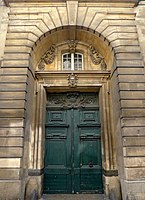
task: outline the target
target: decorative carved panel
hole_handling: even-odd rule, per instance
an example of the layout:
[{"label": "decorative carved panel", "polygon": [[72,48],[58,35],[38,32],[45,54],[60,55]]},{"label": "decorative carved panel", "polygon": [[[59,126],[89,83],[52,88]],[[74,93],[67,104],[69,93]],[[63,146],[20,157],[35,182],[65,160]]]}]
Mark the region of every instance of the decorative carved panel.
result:
[{"label": "decorative carved panel", "polygon": [[75,53],[76,49],[76,48],[78,41],[74,40],[68,40],[67,42],[69,49],[70,53]]},{"label": "decorative carved panel", "polygon": [[89,106],[98,106],[97,99],[97,94],[95,93],[87,93],[71,92],[67,92],[69,93],[64,93],[58,94],[60,93],[54,94],[48,93],[48,97],[47,106],[50,107],[54,107],[71,108],[75,108]]},{"label": "decorative carved panel", "polygon": [[100,64],[101,65],[101,69],[104,70],[108,69],[107,68],[107,66],[105,62],[103,57],[101,56],[99,52],[96,52],[98,51],[94,48],[96,47],[93,47],[91,44],[89,50],[90,50],[90,54],[91,62],[92,60],[93,64],[98,65]]},{"label": "decorative carved panel", "polygon": [[49,64],[53,63],[53,62],[55,58],[55,54],[56,48],[54,44],[49,48],[49,49],[42,57],[38,66],[38,67],[40,70],[44,70],[45,68],[45,64]]},{"label": "decorative carved panel", "polygon": [[68,76],[67,80],[68,78],[68,85],[71,87],[76,87],[77,85],[78,76],[73,73],[72,73],[69,75]]}]

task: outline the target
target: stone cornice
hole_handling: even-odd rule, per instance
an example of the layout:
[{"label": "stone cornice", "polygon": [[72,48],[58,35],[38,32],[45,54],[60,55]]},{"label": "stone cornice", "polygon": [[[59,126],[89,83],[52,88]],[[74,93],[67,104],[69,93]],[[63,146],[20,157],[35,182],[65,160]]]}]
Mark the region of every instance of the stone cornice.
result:
[{"label": "stone cornice", "polygon": [[[91,87],[99,88],[109,79],[110,75],[110,71],[106,70],[106,71],[97,70],[93,70],[93,71],[88,70],[86,71],[54,71],[40,72],[36,71],[36,77],[38,80],[40,84],[42,84],[45,88],[50,90],[58,87],[62,87],[66,89],[70,88],[75,89]],[[77,81],[74,87],[71,87],[70,82],[68,78],[71,75],[77,77]]]},{"label": "stone cornice", "polygon": [[[96,3],[101,5],[102,4],[108,3],[107,4],[109,7],[110,5],[111,4],[117,4],[115,3],[119,4],[118,3],[122,5],[123,4],[134,4],[131,6],[137,6],[138,4],[141,0],[78,0],[78,4],[79,3],[80,3],[84,4],[82,3],[89,4]],[[32,0],[4,0],[4,1],[6,5],[6,6],[10,6],[11,3],[34,3],[34,4],[38,3],[36,4],[41,3],[55,4],[58,3],[65,3],[70,1],[72,0],[52,0],[54,1],[50,0],[36,0],[38,1]],[[77,1],[77,0],[73,0],[76,1]]]}]

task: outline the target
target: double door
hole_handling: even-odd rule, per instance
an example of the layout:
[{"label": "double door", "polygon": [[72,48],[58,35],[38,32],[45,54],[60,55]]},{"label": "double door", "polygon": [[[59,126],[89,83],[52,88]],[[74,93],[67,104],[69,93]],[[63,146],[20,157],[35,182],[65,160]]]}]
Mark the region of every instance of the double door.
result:
[{"label": "double door", "polygon": [[102,178],[101,155],[101,145],[100,130],[99,115],[99,111],[98,107],[84,107],[86,108],[78,107],[73,107],[71,106],[66,108],[58,107],[53,108],[53,107],[48,108],[47,112],[46,123],[45,150],[45,157],[44,180],[44,193],[102,193]]}]

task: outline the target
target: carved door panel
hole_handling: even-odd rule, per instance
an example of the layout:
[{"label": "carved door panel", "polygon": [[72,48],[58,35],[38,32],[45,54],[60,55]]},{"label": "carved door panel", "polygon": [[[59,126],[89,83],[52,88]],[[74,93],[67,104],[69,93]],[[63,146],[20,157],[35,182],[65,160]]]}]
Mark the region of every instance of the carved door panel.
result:
[{"label": "carved door panel", "polygon": [[[67,93],[67,97],[69,97],[69,100],[66,99],[66,94],[56,95],[49,95],[48,104],[48,108],[46,120],[45,152],[45,158],[44,181],[44,193],[87,193],[94,192],[98,193],[102,192],[102,179],[101,156],[101,141],[100,134],[99,111],[98,106],[96,98],[96,94],[94,94],[94,101],[92,94],[88,95],[85,94]],[[61,95],[63,97],[61,100]]]},{"label": "carved door panel", "polygon": [[[75,159],[80,168],[79,169],[79,173],[78,177],[79,183],[79,192],[82,193],[102,193],[103,186],[102,183],[102,171],[101,150],[101,142],[100,129],[99,116],[99,112],[98,108],[93,108],[93,110],[90,108],[84,108],[86,109],[81,109],[76,111],[76,115],[79,116],[79,120],[77,120],[77,128],[76,126],[77,132],[77,139],[75,147]],[[77,117],[74,118],[77,119]]]}]

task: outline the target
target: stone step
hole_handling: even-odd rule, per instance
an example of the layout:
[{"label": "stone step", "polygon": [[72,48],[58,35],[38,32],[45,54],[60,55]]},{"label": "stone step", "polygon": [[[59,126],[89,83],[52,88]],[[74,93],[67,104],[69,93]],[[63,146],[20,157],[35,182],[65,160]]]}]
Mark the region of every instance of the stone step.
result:
[{"label": "stone step", "polygon": [[38,200],[108,200],[110,199],[103,194],[49,194],[47,195],[43,195],[41,199]]}]

